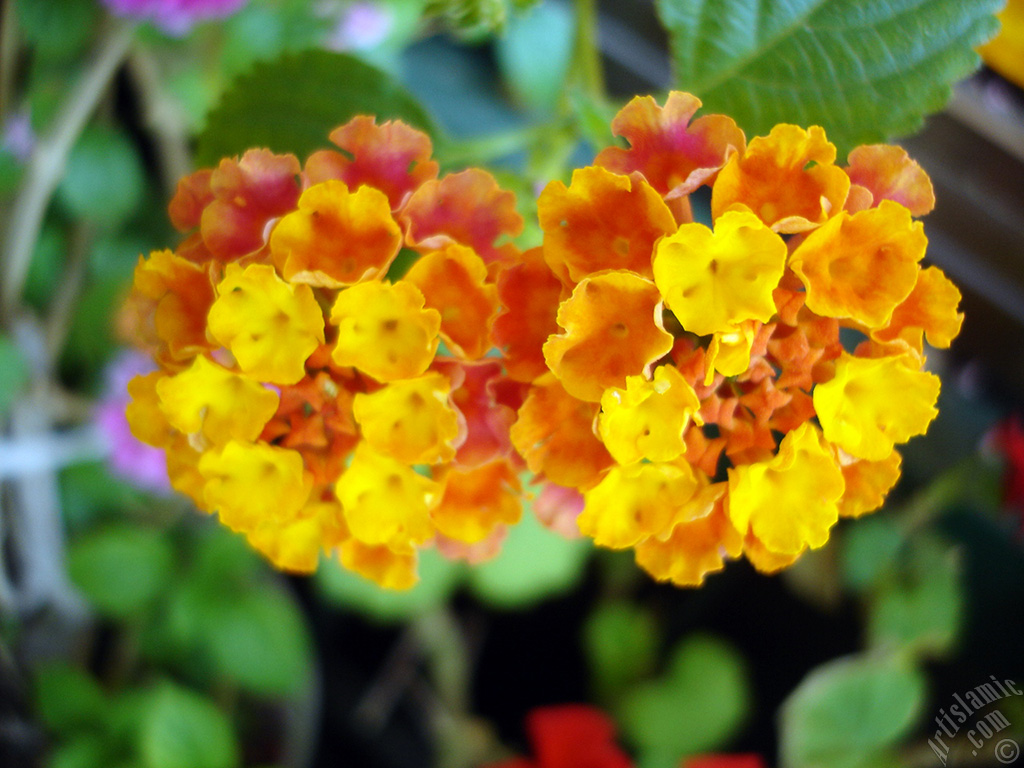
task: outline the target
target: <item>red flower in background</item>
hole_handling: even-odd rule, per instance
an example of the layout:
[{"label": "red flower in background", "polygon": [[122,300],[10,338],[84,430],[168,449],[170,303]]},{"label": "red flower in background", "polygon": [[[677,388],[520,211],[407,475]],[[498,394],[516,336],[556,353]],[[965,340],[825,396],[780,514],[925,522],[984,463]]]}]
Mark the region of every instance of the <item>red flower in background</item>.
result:
[{"label": "red flower in background", "polygon": [[1019,414],[1014,414],[998,424],[994,429],[992,435],[992,443],[1005,462],[1002,491],[1002,502],[1006,508],[1015,512],[1021,520],[1021,526],[1024,530],[1024,421]]},{"label": "red flower in background", "polygon": [[608,716],[595,708],[584,705],[560,705],[534,709],[526,717],[526,731],[535,755],[534,759],[514,758],[487,766],[486,768],[632,768],[633,762],[614,742],[615,726]]}]

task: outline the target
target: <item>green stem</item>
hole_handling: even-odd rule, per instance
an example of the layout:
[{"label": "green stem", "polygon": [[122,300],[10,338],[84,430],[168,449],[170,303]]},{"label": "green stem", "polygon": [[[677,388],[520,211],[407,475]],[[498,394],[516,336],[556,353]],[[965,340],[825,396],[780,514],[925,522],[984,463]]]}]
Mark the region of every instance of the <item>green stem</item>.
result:
[{"label": "green stem", "polygon": [[15,0],[0,0],[1,5],[0,12],[0,123],[5,122],[10,116],[12,96],[14,85],[15,66],[18,48],[18,28],[15,10]]},{"label": "green stem", "polygon": [[575,81],[575,85],[593,100],[603,100],[605,93],[604,80],[598,41],[598,23],[597,0],[575,0],[576,22],[576,34],[574,44],[572,64],[572,77]]},{"label": "green stem", "polygon": [[67,159],[74,144],[127,53],[134,35],[135,23],[118,21],[109,30],[100,44],[96,54],[47,132],[38,140],[27,165],[19,192],[9,216],[0,265],[3,279],[0,289],[0,319],[8,326],[13,319],[48,204],[62,177]]}]

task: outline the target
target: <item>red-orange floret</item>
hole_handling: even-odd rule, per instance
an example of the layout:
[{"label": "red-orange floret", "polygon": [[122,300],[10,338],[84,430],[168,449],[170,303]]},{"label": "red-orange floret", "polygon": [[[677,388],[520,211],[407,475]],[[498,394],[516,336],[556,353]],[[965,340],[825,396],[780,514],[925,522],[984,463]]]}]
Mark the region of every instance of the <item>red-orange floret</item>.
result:
[{"label": "red-orange floret", "polygon": [[563,295],[564,287],[551,271],[544,259],[540,248],[534,248],[523,253],[519,263],[501,270],[496,280],[498,295],[503,311],[494,322],[492,333],[494,344],[503,351],[508,375],[515,380],[529,382],[547,371],[542,349],[544,343],[550,335],[558,333],[557,308]]},{"label": "red-orange floret", "polygon": [[673,91],[668,96],[663,108],[651,96],[635,97],[617,114],[612,123],[612,134],[626,138],[631,148],[610,147],[601,151],[593,163],[623,175],[639,170],[658,193],[669,199],[688,194],[703,184],[710,184],[733,150],[743,152],[746,144],[744,134],[732,118],[722,115],[706,115],[689,122],[701,105],[700,100],[688,93]]},{"label": "red-orange floret", "polygon": [[277,155],[265,149],[254,149],[246,152],[240,159],[224,159],[211,174],[210,187],[214,198],[204,209],[201,218],[201,230],[204,242],[212,255],[220,260],[231,260],[259,250],[265,243],[265,229],[270,220],[295,208],[300,192],[298,177],[300,166],[294,155]]},{"label": "red-orange floret", "polygon": [[414,192],[402,210],[399,218],[407,225],[407,243],[420,249],[438,249],[447,243],[454,241],[472,247],[488,265],[511,261],[519,251],[512,243],[499,241],[514,237],[522,231],[523,219],[516,210],[514,193],[500,188],[493,176],[483,170],[474,168],[459,173],[447,175],[441,179],[427,181]]},{"label": "red-orange floret", "polygon": [[352,191],[365,184],[386,193],[393,211],[398,210],[412,192],[424,183],[437,177],[439,164],[431,159],[432,145],[429,136],[401,122],[387,121],[378,126],[373,116],[357,116],[344,125],[333,130],[328,138],[343,151],[321,150],[310,155],[305,164],[305,173],[311,184],[333,179],[343,180]]}]

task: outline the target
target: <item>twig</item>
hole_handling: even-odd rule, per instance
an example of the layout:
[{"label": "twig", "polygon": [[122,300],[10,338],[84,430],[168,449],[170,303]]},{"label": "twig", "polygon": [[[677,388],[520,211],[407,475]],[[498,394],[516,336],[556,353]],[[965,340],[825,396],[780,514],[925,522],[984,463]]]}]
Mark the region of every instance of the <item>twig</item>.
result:
[{"label": "twig", "polygon": [[0,319],[8,326],[13,320],[46,209],[63,174],[67,158],[75,142],[128,51],[136,28],[135,23],[117,20],[100,43],[98,52],[47,131],[37,142],[27,165],[19,192],[10,214],[0,267],[4,279],[0,288]]}]

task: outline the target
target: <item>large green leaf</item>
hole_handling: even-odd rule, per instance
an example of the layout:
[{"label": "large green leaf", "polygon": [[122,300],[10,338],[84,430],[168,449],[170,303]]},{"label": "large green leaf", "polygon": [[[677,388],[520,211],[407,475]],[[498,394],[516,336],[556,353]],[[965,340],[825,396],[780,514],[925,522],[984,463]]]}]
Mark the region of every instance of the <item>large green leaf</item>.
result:
[{"label": "large green leaf", "polygon": [[778,122],[822,125],[843,153],[857,144],[881,141],[917,130],[924,116],[941,108],[950,97],[950,84],[972,71],[980,61],[972,48],[990,37],[998,27],[993,13],[1003,4],[1003,0],[767,0],[657,0],[661,18],[670,35],[676,86],[701,97],[708,111],[730,114],[748,133],[765,134]]},{"label": "large green leaf", "polygon": [[153,690],[146,704],[138,736],[138,748],[144,768],[232,768],[239,764],[239,751],[230,721],[211,701],[192,691],[165,681]]},{"label": "large green leaf", "polygon": [[873,768],[887,761],[887,751],[913,726],[923,707],[926,696],[924,676],[905,657],[892,655],[879,657],[858,657],[836,660],[813,670],[800,684],[783,705],[781,716],[780,768]]},{"label": "large green leaf", "polygon": [[303,158],[316,149],[330,146],[327,136],[331,130],[359,114],[373,114],[380,120],[397,118],[433,134],[433,123],[422,107],[405,89],[386,73],[350,56],[318,50],[309,50],[256,65],[245,75],[238,78],[211,113],[198,142],[197,162],[210,166],[223,157],[237,155],[252,147],[266,147],[279,153],[291,152]]}]

